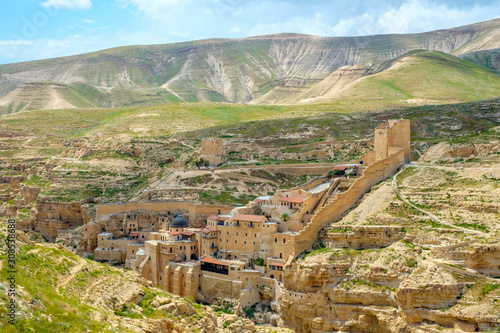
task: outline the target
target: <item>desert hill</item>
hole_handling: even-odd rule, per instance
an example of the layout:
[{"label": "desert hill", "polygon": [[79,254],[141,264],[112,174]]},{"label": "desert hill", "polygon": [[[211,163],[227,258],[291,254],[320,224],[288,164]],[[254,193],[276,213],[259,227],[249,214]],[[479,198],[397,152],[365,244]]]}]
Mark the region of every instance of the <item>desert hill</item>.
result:
[{"label": "desert hill", "polygon": [[[499,48],[500,19],[461,27],[418,34],[395,34],[357,37],[322,37],[292,34],[283,34],[237,39],[218,39],[149,46],[133,46],[110,49],[92,53],[68,57],[4,65],[0,66],[0,112],[5,113],[40,108],[45,109],[66,103],[35,103],[30,100],[21,108],[13,103],[9,94],[27,83],[48,82],[64,85],[87,103],[101,107],[182,102],[196,102],[267,103],[304,101],[313,96],[305,91],[324,91],[325,79],[330,80],[343,66],[375,66],[379,71],[387,68],[379,64],[393,60],[414,50],[427,50],[438,51],[464,57],[495,69],[497,62],[488,60],[493,56],[482,53]],[[480,91],[476,99],[492,97],[490,93]],[[65,101],[73,106],[75,98],[71,97]],[[455,100],[454,96],[449,96],[450,101]],[[428,98],[424,95],[414,97]],[[442,99],[448,99],[444,93]],[[305,93],[302,99],[298,96]]]}]

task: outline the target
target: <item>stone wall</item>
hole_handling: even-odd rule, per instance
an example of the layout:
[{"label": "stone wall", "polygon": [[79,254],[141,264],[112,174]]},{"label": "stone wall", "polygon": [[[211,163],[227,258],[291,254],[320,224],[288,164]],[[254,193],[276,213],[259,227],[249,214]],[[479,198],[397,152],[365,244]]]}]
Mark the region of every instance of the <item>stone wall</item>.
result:
[{"label": "stone wall", "polygon": [[355,181],[347,191],[337,194],[333,201],[315,213],[310,223],[307,224],[305,228],[292,238],[293,250],[290,254],[296,256],[305,250],[310,249],[317,238],[318,233],[326,224],[336,221],[361,198],[361,196],[369,190],[375,185],[396,172],[400,166],[404,165],[404,150],[401,149],[386,158],[377,161],[368,166],[364,171],[362,176]]},{"label": "stone wall", "polygon": [[212,298],[226,298],[239,299],[241,293],[242,285],[242,281],[236,281],[231,279],[225,278],[225,275],[214,273],[212,272],[202,271],[202,277],[200,280],[200,286],[202,294],[207,297]]},{"label": "stone wall", "polygon": [[184,213],[187,212],[187,216],[186,216],[193,227],[200,227],[205,217],[212,215],[217,215],[218,211],[220,210],[222,214],[229,213],[233,207],[218,205],[197,204],[192,202],[172,201],[160,201],[158,202],[131,202],[111,204],[103,204],[98,206],[96,213],[97,220],[107,215],[124,213],[138,211],[155,212],[167,214],[169,211],[172,213],[180,211]]},{"label": "stone wall", "polygon": [[293,175],[322,175],[326,173],[332,169],[332,164],[328,163],[316,163],[312,164],[297,164],[275,165],[258,166],[254,166],[240,167],[245,169],[260,170],[268,170],[274,172],[280,172]]}]

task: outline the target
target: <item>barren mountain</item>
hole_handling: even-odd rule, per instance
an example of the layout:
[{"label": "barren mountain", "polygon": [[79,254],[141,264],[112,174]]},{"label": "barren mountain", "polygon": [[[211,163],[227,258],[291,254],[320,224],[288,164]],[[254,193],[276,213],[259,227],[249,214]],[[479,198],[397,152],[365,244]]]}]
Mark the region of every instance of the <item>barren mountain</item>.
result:
[{"label": "barren mountain", "polygon": [[[239,39],[218,39],[150,46],[134,46],[117,48],[75,56],[5,65],[0,66],[0,113],[24,110],[71,107],[67,104],[76,105],[66,98],[66,103],[35,103],[29,99],[24,106],[16,105],[8,94],[27,83],[48,82],[64,85],[87,104],[102,107],[179,102],[207,101],[273,103],[285,100],[296,101],[306,100],[312,96],[298,97],[309,89],[317,93],[325,90],[325,85],[343,71],[343,66],[376,66],[417,49],[440,51],[458,56],[499,48],[500,19],[462,27],[417,34],[399,35],[395,34],[357,37],[321,37],[292,34],[282,34]],[[479,55],[471,58],[477,59],[481,65],[488,65],[488,60]],[[492,96],[479,94],[479,99]]]}]

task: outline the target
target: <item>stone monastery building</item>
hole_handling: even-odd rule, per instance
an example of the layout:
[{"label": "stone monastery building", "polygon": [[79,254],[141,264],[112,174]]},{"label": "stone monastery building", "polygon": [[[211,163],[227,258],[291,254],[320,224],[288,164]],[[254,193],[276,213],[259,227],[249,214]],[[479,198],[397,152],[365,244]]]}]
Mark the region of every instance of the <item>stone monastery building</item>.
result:
[{"label": "stone monastery building", "polygon": [[[340,170],[344,176],[329,177],[325,175],[295,188],[278,191],[272,196],[262,196],[242,207],[237,207],[225,213],[218,209],[206,217],[201,228],[194,228],[186,217],[178,213],[162,210],[157,220],[132,219],[122,223],[114,214],[102,214],[97,217],[112,226],[111,220],[121,224],[110,232],[103,230],[98,236],[94,254],[96,260],[111,260],[122,262],[156,285],[162,286],[165,290],[184,297],[191,296],[196,299],[209,301],[215,298],[239,299],[241,306],[249,306],[261,301],[265,296],[262,290],[279,286],[288,262],[305,250],[309,251],[319,232],[326,225],[340,218],[343,213],[355,205],[358,199],[374,185],[396,172],[398,168],[410,161],[410,120],[390,120],[375,129],[374,150],[364,155],[358,164],[332,165],[332,169]],[[216,157],[222,142],[208,140],[206,151]],[[220,162],[215,158],[214,164]]]}]

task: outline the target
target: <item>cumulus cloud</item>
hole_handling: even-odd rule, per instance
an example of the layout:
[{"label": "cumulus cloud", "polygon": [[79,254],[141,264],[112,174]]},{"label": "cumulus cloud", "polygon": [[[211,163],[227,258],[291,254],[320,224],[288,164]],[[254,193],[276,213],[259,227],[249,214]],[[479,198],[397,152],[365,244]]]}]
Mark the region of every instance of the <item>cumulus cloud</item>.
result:
[{"label": "cumulus cloud", "polygon": [[91,0],[48,0],[42,3],[42,7],[61,9],[89,9],[93,6]]},{"label": "cumulus cloud", "polygon": [[349,9],[345,4],[331,2],[321,11],[314,7],[305,8],[299,13],[295,12],[293,16],[276,20],[272,23],[262,22],[257,23],[247,30],[247,36],[285,32],[293,32],[325,36],[355,36],[394,33],[415,33],[455,27],[495,18],[491,16],[500,8],[500,0],[494,0],[482,3],[457,5],[453,2],[447,3],[442,1],[424,0],[410,0],[387,2],[378,5],[369,0],[362,7],[358,1],[353,0]]}]

